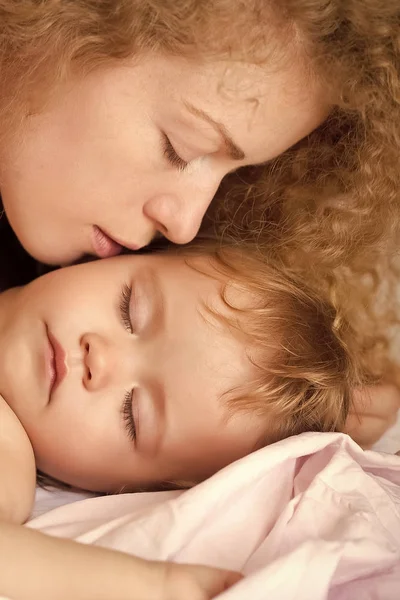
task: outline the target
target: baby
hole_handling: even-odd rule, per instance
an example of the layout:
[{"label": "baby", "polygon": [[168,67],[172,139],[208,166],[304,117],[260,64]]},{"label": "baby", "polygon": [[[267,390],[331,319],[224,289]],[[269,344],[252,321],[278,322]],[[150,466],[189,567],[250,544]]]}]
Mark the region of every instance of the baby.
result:
[{"label": "baby", "polygon": [[[34,495],[36,468],[51,479],[96,492],[113,492],[193,485],[255,449],[282,438],[309,430],[326,431],[342,429],[347,415],[351,388],[356,384],[356,370],[342,338],[340,323],[333,309],[296,282],[249,250],[199,245],[152,254],[131,255],[65,268],[48,274],[23,287],[11,289],[0,295],[0,475],[0,532],[8,547],[0,552],[0,593],[17,598],[45,598],[101,598],[102,580],[126,561],[138,561],[128,578],[120,580],[121,594],[113,590],[112,598],[195,598],[194,593],[173,593],[162,585],[158,595],[151,589],[144,560],[50,538],[18,526],[28,518]],[[232,574],[210,569],[174,565],[174,587],[182,574],[207,599],[237,579]],[[86,560],[88,580],[96,572],[92,596],[72,588],[74,567]],[[147,595],[132,592],[132,573],[150,586]],[[10,575],[18,567],[26,575],[16,582]]]}]

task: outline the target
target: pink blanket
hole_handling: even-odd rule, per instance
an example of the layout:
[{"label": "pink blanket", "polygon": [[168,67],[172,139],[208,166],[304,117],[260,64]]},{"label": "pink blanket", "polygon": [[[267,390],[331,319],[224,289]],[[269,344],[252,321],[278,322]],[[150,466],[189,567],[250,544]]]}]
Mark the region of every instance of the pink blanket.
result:
[{"label": "pink blanket", "polygon": [[51,534],[118,549],[148,558],[208,564],[242,571],[246,576],[240,583],[220,596],[220,600],[398,600],[400,596],[400,457],[364,451],[343,434],[303,434],[261,450],[226,468],[204,483],[186,492],[145,493],[87,499],[58,508],[30,521],[29,526]]}]

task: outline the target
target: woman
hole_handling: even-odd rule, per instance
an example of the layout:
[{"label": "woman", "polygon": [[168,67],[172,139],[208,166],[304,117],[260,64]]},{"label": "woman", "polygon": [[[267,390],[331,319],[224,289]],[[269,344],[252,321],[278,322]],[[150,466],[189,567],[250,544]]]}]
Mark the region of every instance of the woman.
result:
[{"label": "woman", "polygon": [[[199,0],[103,0],[99,2],[0,1],[1,32],[1,136],[0,185],[5,211],[19,239],[29,252],[44,262],[66,263],[87,252],[107,256],[118,251],[121,245],[139,249],[159,231],[177,243],[186,243],[195,236],[203,216],[224,175],[245,165],[268,162],[257,173],[260,215],[271,201],[262,188],[284,197],[284,210],[288,213],[288,203],[303,202],[308,210],[291,209],[293,234],[307,217],[315,228],[297,240],[307,250],[311,231],[316,252],[334,231],[333,221],[341,218],[342,227],[355,227],[350,215],[360,209],[360,185],[371,215],[378,210],[379,191],[388,193],[396,135],[398,68],[399,4],[393,0],[383,2],[286,0],[282,2]],[[314,205],[325,184],[324,205],[332,212],[324,218],[325,232],[315,226]],[[274,162],[276,158],[323,122],[330,115],[329,121],[304,144]],[[366,173],[354,172],[357,165],[370,172],[368,192]],[[330,240],[330,249],[339,248],[340,235]],[[350,196],[338,206],[338,195],[345,190]],[[388,225],[382,207],[381,228]],[[277,174],[269,190],[271,170]],[[386,205],[395,200],[393,194],[386,197]],[[374,153],[367,164],[364,152]],[[259,229],[252,222],[247,229]],[[342,240],[342,251],[349,246]]]}]

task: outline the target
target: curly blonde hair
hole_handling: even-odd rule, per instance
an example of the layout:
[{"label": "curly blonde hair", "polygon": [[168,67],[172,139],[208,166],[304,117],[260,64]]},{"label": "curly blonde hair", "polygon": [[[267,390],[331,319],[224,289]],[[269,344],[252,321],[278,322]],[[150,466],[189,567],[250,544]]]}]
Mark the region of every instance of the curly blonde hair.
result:
[{"label": "curly blonde hair", "polygon": [[[209,213],[213,229],[218,236],[254,242],[265,253],[279,256],[286,269],[303,277],[319,291],[340,297],[343,284],[354,307],[368,302],[357,282],[375,264],[388,238],[395,239],[398,233],[400,182],[398,156],[400,141],[400,6],[397,0],[191,0],[0,0],[0,143],[19,128],[27,113],[40,109],[41,103],[67,78],[144,52],[157,51],[177,56],[208,58],[216,56],[261,63],[271,60],[275,40],[296,45],[310,73],[323,87],[332,109],[325,123],[305,139],[265,166],[244,169],[226,178]],[[371,343],[360,338],[361,349]]]},{"label": "curly blonde hair", "polygon": [[[278,6],[285,12],[288,24],[299,29],[313,71],[325,88],[332,110],[325,123],[294,147],[262,168],[243,169],[240,178],[247,181],[245,186],[232,182],[233,193],[228,195],[223,203],[227,222],[237,236],[243,231],[255,233],[259,242],[278,246],[291,263],[298,251],[318,268],[330,270],[343,264],[356,266],[393,228],[397,229],[399,197],[400,99],[400,7],[397,0],[319,0],[282,0]],[[236,192],[240,218],[232,222],[229,217]]]},{"label": "curly blonde hair", "polygon": [[[398,252],[400,216],[400,3],[395,0],[282,0],[278,8],[286,14],[287,24],[298,31],[310,62],[310,67],[325,89],[332,109],[326,121],[306,138],[265,166],[244,169],[223,181],[211,213],[214,230],[225,239],[253,241],[265,254],[278,256],[287,270],[301,276],[318,291],[341,303],[354,327],[355,339],[367,372],[384,375],[399,382],[395,366],[389,355],[389,329],[399,320],[396,310],[398,271],[392,259]],[[380,311],[376,312],[375,299],[383,285],[387,287],[385,298],[381,296]]]},{"label": "curly blonde hair", "polygon": [[[190,266],[222,281],[221,297],[229,313],[223,315],[210,306],[209,313],[221,320],[243,343],[250,359],[256,368],[257,377],[226,394],[226,401],[233,411],[249,411],[265,417],[265,433],[259,445],[268,444],[287,437],[308,431],[343,431],[351,402],[352,388],[371,382],[365,379],[353,348],[354,332],[340,310],[317,294],[300,279],[285,272],[280,263],[271,258],[267,259],[253,246],[242,244],[235,247],[199,239],[188,247],[169,247],[169,253],[184,256]],[[198,267],[195,258],[209,256],[208,267]],[[231,294],[232,288],[244,292],[244,297]]]}]

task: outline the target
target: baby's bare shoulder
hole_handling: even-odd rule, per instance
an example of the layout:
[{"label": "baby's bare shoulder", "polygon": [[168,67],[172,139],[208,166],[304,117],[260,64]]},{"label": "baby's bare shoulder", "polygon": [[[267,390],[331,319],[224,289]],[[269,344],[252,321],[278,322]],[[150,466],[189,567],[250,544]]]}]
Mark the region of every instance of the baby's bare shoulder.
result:
[{"label": "baby's bare shoulder", "polygon": [[15,523],[22,523],[27,519],[31,510],[34,498],[36,475],[35,462],[32,447],[28,437],[18,418],[0,395],[0,519]]}]

